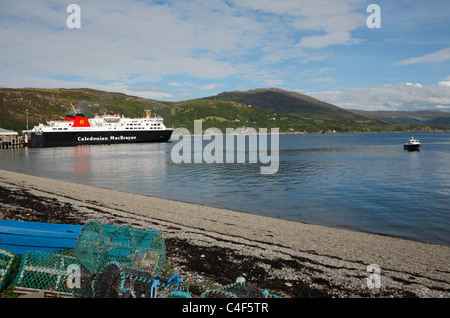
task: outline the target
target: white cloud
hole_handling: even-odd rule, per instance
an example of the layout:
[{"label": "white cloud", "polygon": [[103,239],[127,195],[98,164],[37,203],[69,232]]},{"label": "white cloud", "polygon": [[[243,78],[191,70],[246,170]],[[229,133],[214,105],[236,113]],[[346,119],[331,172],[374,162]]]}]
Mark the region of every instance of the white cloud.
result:
[{"label": "white cloud", "polygon": [[263,83],[263,86],[269,87],[273,87],[280,86],[284,84],[283,80],[275,78],[268,78],[270,79],[266,79]]},{"label": "white cloud", "polygon": [[[349,73],[348,59],[357,56],[353,68],[358,69],[364,51],[356,51],[354,56],[326,49],[333,45],[358,43],[354,33],[364,36],[366,17],[366,4],[361,0],[192,0],[188,1],[170,0],[162,1],[76,0],[81,9],[81,29],[70,30],[66,26],[66,7],[70,2],[55,0],[36,1],[32,0],[2,0],[0,15],[0,87],[89,87],[105,90],[135,93],[147,98],[178,99],[195,91],[222,89],[221,83],[252,88],[264,86],[301,85],[330,85],[337,82],[345,83],[349,78],[337,78],[336,74]],[[399,65],[445,61],[449,59],[450,47],[424,56],[401,61]],[[356,102],[359,91],[345,91],[350,100],[342,99],[342,103],[351,103],[352,97]],[[449,77],[438,84],[439,88],[447,88],[450,81]],[[402,84],[410,89],[420,88],[415,85]],[[379,108],[388,105],[378,101]],[[356,73],[351,80],[358,79]],[[330,93],[328,98],[336,98]]]},{"label": "white cloud", "polygon": [[444,78],[444,80],[439,82],[438,85],[443,86],[450,87],[450,76],[447,76],[445,80]]},{"label": "white cloud", "polygon": [[395,65],[407,65],[421,63],[442,63],[450,60],[450,47],[435,52],[424,55],[423,56],[406,59],[399,62]]},{"label": "white cloud", "polygon": [[310,55],[301,61],[301,63],[308,64],[306,63],[322,61],[326,60],[329,56],[327,55]]},{"label": "white cloud", "polygon": [[410,86],[419,87],[419,88],[423,87],[422,84],[418,83],[414,84],[414,83],[407,82],[406,84],[405,82],[405,85]]},{"label": "white cloud", "polygon": [[222,86],[223,88],[223,84],[217,84],[211,83],[213,84],[208,84],[200,87],[201,90],[216,90],[221,88]]},{"label": "white cloud", "polygon": [[302,36],[298,43],[298,47],[309,48],[323,48],[331,45],[351,43],[352,37],[351,32],[357,28],[365,25],[366,18],[364,14],[361,10],[360,1],[350,0],[324,0],[320,1],[300,0],[247,0],[245,1],[236,1],[239,5],[246,6],[252,9],[284,17],[293,28],[299,31],[306,31],[320,33],[317,35],[312,35]]},{"label": "white cloud", "polygon": [[[351,33],[361,22],[360,15],[354,13],[356,0],[329,0],[317,1],[295,0],[257,0],[232,1],[208,0],[149,2],[112,0],[76,1],[81,9],[81,29],[67,29],[66,24],[67,17],[66,4],[58,0],[38,1],[24,0],[18,1],[4,0],[0,14],[0,65],[3,74],[18,72],[31,75],[59,76],[62,83],[64,74],[82,77],[86,83],[109,81],[113,80],[128,83],[140,81],[155,82],[168,75],[182,74],[203,79],[217,79],[235,75],[242,75],[242,69],[248,69],[244,64],[258,68],[257,63],[273,63],[294,58],[308,60],[309,56],[301,52],[301,47],[323,47],[333,44],[347,43],[351,38]],[[0,85],[8,81],[4,76],[0,76]],[[318,35],[304,35],[313,32]]]},{"label": "white cloud", "polygon": [[429,109],[450,108],[450,87],[445,85],[436,85],[426,86],[419,84],[405,83],[394,85],[386,85],[378,87],[358,88],[353,88],[322,92],[311,92],[306,94],[324,101],[325,101],[340,107],[350,109],[358,109],[374,111],[379,110],[402,110],[409,111]]},{"label": "white cloud", "polygon": [[208,6],[204,6],[198,1],[190,2],[188,7],[184,1],[176,1],[171,4],[153,5],[135,1],[125,3],[119,0],[101,1],[77,1],[81,9],[82,28],[70,30],[66,26],[67,13],[64,6],[56,1],[40,2],[22,0],[24,1],[6,1],[0,13],[0,64],[2,71],[1,84],[6,81],[4,72],[51,76],[65,74],[83,77],[85,82],[120,81],[127,83],[139,80],[158,81],[163,76],[174,74],[182,74],[203,79],[214,78],[222,78],[235,74],[236,70],[231,61],[242,50],[257,45],[259,31],[256,23],[235,16],[231,13],[215,11],[211,4],[223,4],[219,1],[208,1]]}]

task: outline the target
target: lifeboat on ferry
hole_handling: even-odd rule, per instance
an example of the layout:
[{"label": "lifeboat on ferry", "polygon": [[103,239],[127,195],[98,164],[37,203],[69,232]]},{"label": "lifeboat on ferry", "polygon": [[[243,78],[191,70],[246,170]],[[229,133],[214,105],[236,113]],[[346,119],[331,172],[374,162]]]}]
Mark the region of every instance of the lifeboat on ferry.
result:
[{"label": "lifeboat on ferry", "polygon": [[111,115],[105,114],[103,117],[103,119],[107,122],[118,122],[120,120],[120,116],[118,115]]}]

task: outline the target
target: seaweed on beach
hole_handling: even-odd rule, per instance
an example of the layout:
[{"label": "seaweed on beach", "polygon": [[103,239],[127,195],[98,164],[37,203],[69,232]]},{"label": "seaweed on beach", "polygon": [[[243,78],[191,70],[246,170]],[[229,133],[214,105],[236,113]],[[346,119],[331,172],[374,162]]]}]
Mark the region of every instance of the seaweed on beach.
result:
[{"label": "seaweed on beach", "polygon": [[[315,298],[328,298],[332,297],[331,288],[317,288],[312,286],[308,283],[297,279],[288,280],[282,280],[272,277],[271,270],[264,268],[281,268],[285,267],[298,266],[291,261],[273,260],[264,260],[254,257],[245,256],[233,250],[215,246],[205,247],[192,244],[185,240],[171,238],[166,240],[167,256],[177,260],[187,271],[194,271],[206,277],[210,280],[224,286],[234,283],[237,277],[236,274],[244,275],[250,284],[258,287],[273,290],[284,291],[292,297]],[[194,285],[189,286],[189,290],[197,295],[202,294],[205,290]],[[268,266],[261,266],[262,263]]]},{"label": "seaweed on beach", "polygon": [[[291,261],[271,260],[263,260],[253,257],[245,256],[234,250],[215,246],[205,247],[194,244],[185,239],[171,238],[165,238],[167,258],[174,264],[181,265],[186,277],[186,283],[192,296],[198,297],[210,286],[223,286],[234,283],[238,275],[245,275],[252,285],[273,290],[283,290],[293,297],[315,297],[323,298],[331,297],[330,289],[324,281],[316,286],[297,279],[288,279],[282,280],[272,277],[269,268],[298,267],[299,263]],[[56,199],[36,195],[23,188],[12,188],[0,186],[0,212],[6,219],[40,222],[45,222],[84,225],[87,217],[75,209],[70,203],[61,202]],[[107,221],[112,224],[125,225],[123,218],[116,217]],[[267,266],[260,266],[262,261]],[[193,276],[198,277],[194,281]],[[103,211],[97,209],[99,213]]]},{"label": "seaweed on beach", "polygon": [[13,189],[0,186],[0,212],[6,219],[16,220],[42,222],[52,223],[71,224],[79,225],[83,224],[83,220],[74,213],[73,206],[69,203],[64,203],[60,202],[56,199],[34,195],[29,190],[21,188],[17,189]]},{"label": "seaweed on beach", "polygon": [[[243,276],[249,284],[256,287],[285,293],[294,298],[369,297],[426,297],[430,295],[439,295],[448,296],[447,282],[424,275],[423,279],[432,281],[423,288],[411,274],[400,271],[389,273],[389,282],[394,281],[389,285],[385,283],[381,290],[373,291],[366,289],[361,282],[365,282],[367,274],[354,270],[352,262],[351,268],[339,267],[333,262],[318,262],[313,258],[293,253],[281,258],[262,252],[262,248],[272,248],[276,250],[277,246],[260,245],[255,241],[248,242],[259,248],[259,253],[248,253],[246,243],[234,242],[231,238],[202,233],[199,241],[187,239],[197,235],[197,229],[183,229],[180,225],[143,217],[117,209],[109,209],[97,203],[90,203],[82,200],[78,202],[42,192],[1,183],[0,188],[0,219],[84,225],[89,218],[110,224],[151,228],[155,225],[165,233],[166,259],[162,273],[169,277],[177,273],[186,285],[192,297],[199,297],[206,290],[217,289],[235,283],[237,276]],[[306,251],[311,255],[321,257],[316,251]],[[212,239],[211,244],[204,242],[203,238]],[[180,297],[176,292],[171,297]],[[341,258],[333,261],[342,262]],[[334,275],[331,280],[330,274]]]}]

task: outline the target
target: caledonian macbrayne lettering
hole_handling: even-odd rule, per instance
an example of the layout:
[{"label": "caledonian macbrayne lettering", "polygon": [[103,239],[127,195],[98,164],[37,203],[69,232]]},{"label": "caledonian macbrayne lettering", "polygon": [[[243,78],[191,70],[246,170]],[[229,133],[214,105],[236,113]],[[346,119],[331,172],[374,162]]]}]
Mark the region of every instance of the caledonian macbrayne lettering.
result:
[{"label": "caledonian macbrayne lettering", "polygon": [[78,141],[82,142],[91,141],[103,141],[112,140],[116,141],[121,140],[136,140],[137,137],[135,136],[111,136],[107,137],[101,136],[97,136],[99,137],[78,137]]}]

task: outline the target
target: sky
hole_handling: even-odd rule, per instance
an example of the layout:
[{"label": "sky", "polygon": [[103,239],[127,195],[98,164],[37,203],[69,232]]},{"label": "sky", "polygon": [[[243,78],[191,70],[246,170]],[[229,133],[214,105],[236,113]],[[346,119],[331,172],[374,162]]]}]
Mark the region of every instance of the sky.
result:
[{"label": "sky", "polygon": [[[31,87],[42,88],[89,88],[121,93],[164,101],[178,101],[215,95],[225,91],[245,90],[275,87],[308,95],[340,107],[367,110],[417,110],[428,109],[450,111],[450,0],[442,0],[176,0],[0,0],[0,87],[17,88]],[[376,4],[380,11],[369,9],[371,4]],[[71,4],[78,4],[79,11],[72,9]],[[380,27],[370,27],[378,21]]]}]

